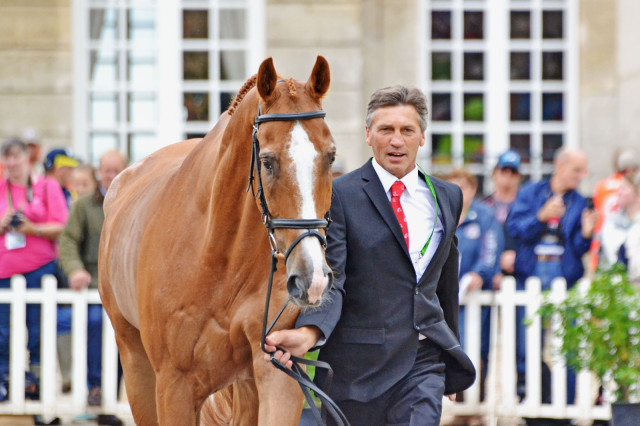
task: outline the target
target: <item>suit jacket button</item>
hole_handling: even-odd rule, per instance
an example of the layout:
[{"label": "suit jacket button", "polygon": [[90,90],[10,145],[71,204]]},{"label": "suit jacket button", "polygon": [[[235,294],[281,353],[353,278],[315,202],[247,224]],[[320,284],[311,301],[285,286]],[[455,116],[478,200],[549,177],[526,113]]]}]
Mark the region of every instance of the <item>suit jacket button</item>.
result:
[{"label": "suit jacket button", "polygon": [[418,332],[420,329],[418,325],[416,324],[415,323],[414,327]]},{"label": "suit jacket button", "polygon": [[415,289],[415,293],[417,296],[420,292],[418,288]]}]

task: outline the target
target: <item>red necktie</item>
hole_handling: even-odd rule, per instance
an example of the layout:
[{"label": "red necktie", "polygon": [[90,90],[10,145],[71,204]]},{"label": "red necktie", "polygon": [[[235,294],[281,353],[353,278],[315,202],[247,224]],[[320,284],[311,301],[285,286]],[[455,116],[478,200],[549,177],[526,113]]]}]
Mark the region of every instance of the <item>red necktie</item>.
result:
[{"label": "red necktie", "polygon": [[391,205],[393,209],[399,223],[401,227],[404,238],[408,249],[409,247],[409,236],[407,222],[405,215],[400,202],[400,195],[405,191],[405,186],[402,182],[398,180],[391,187]]}]

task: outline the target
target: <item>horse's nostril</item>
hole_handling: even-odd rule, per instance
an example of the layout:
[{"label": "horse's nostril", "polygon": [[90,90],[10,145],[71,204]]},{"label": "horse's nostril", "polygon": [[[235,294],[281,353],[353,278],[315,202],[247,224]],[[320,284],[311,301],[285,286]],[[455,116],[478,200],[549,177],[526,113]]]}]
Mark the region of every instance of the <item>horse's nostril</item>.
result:
[{"label": "horse's nostril", "polygon": [[302,295],[303,295],[302,282],[298,275],[292,275],[288,277],[287,284],[287,289],[291,297],[298,299],[301,299]]}]

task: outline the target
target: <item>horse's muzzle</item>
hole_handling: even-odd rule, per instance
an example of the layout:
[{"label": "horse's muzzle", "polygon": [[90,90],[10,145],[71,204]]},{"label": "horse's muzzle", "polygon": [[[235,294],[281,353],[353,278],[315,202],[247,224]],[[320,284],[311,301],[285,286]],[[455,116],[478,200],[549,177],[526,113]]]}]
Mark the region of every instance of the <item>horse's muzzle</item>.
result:
[{"label": "horse's muzzle", "polygon": [[314,273],[301,275],[294,272],[287,276],[287,289],[291,299],[296,305],[303,307],[316,307],[320,305],[323,298],[328,292],[333,283],[333,272],[325,264],[321,273],[314,271]]}]

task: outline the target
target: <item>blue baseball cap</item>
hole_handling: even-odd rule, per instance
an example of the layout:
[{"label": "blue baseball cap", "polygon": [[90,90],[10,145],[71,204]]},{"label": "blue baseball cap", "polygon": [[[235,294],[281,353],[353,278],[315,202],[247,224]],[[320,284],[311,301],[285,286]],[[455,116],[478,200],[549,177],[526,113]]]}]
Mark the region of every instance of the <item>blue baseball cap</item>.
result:
[{"label": "blue baseball cap", "polygon": [[501,169],[504,168],[509,168],[513,169],[517,172],[519,172],[520,162],[521,162],[520,155],[515,151],[511,150],[502,154],[499,158],[496,167]]},{"label": "blue baseball cap", "polygon": [[66,149],[52,149],[46,156],[44,163],[43,163],[45,170],[50,170],[55,167],[55,168],[66,167],[76,167],[79,163],[78,159],[73,156],[70,150]]}]

